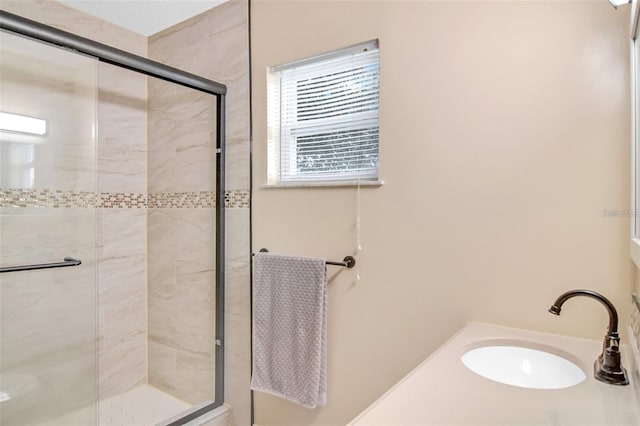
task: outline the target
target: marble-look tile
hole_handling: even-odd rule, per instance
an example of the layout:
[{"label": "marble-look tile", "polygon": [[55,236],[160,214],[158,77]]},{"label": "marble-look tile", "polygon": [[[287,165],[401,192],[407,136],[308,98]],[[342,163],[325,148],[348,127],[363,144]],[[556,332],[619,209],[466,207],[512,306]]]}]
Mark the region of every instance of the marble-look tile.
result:
[{"label": "marble-look tile", "polygon": [[102,259],[98,268],[99,294],[99,388],[102,399],[125,391],[146,382],[147,333],[146,314],[146,281],[145,254]]},{"label": "marble-look tile", "polygon": [[102,236],[101,241],[100,259],[117,258],[145,255],[147,242],[146,240],[147,212],[143,209],[128,209],[117,208],[113,209],[100,209],[101,224],[100,231]]},{"label": "marble-look tile", "polygon": [[147,337],[146,298],[147,283],[146,264],[146,211],[142,209],[100,209],[99,222],[101,237],[99,253],[100,260],[98,268],[99,303],[99,388],[101,398],[109,397],[132,388],[146,381],[146,341]]},{"label": "marble-look tile", "polygon": [[[248,190],[250,185],[249,178],[249,63],[248,40],[248,2],[244,0],[235,0],[222,5],[209,12],[197,16],[150,38],[149,51],[151,57],[228,85],[228,94],[226,98],[227,174],[226,189]],[[194,61],[193,58],[207,57],[206,61]],[[207,34],[206,38],[201,34]]]},{"label": "marble-look tile", "polygon": [[251,340],[251,319],[249,314],[250,308],[250,275],[249,264],[237,269],[233,272],[227,273],[226,282],[227,289],[226,300],[226,323],[225,338],[226,342],[225,357],[225,367],[227,374],[225,382],[225,392],[226,398],[237,410],[231,410],[232,424],[237,425],[250,424],[250,416],[251,395],[247,390],[250,386]]},{"label": "marble-look tile", "polygon": [[189,352],[177,350],[176,387],[175,395],[180,398],[192,404],[198,404],[206,401],[215,399],[215,357],[211,355],[194,354]]},{"label": "marble-look tile", "polygon": [[[249,138],[249,74],[248,35],[246,22],[211,36],[214,40],[211,44],[199,42],[191,44],[185,49],[184,45],[174,55],[168,56],[167,51],[176,51],[176,40],[166,38],[158,39],[158,46],[152,42],[150,52],[152,58],[171,63],[182,68],[211,79],[225,84],[228,88],[226,99],[226,132],[228,137],[237,138]],[[193,61],[193,58],[201,57],[207,55],[209,61]],[[187,43],[186,38],[179,43]],[[208,22],[204,17],[202,24]]]},{"label": "marble-look tile", "polygon": [[184,209],[179,208],[169,208],[165,209],[149,209],[148,220],[148,249],[150,253],[156,253],[170,257],[159,262],[154,258],[150,256],[150,265],[164,267],[158,263],[174,262],[178,266],[175,273],[179,276],[190,275],[199,272],[213,271],[215,267],[215,245],[216,241],[215,228],[215,209],[211,208]]},{"label": "marble-look tile", "polygon": [[[79,153],[73,153],[73,146],[66,145],[63,152],[56,152],[53,156],[52,164],[55,164],[54,168],[55,170],[53,180],[48,183],[53,183],[53,187],[67,190],[80,191],[95,192],[95,186],[96,182],[95,175],[95,161]],[[36,178],[37,183],[34,187],[45,189],[43,179]]]},{"label": "marble-look tile", "polygon": [[[149,38],[149,57],[174,66],[179,66],[190,72],[220,81],[230,80],[248,69],[248,0],[233,0],[211,11],[198,15],[164,31],[157,33]],[[208,60],[198,60],[204,53]],[[242,60],[247,60],[246,65],[240,65]]]},{"label": "marble-look tile", "polygon": [[[249,160],[250,156],[249,133],[249,63],[248,40],[248,0],[236,0],[224,4],[207,13],[197,16],[150,38],[149,57],[179,66],[193,72],[226,84],[229,90],[226,102],[226,131],[227,135],[226,164],[226,190],[249,190]],[[249,387],[250,369],[250,308],[249,291],[250,287],[249,270],[249,209],[226,209],[226,311],[226,362],[225,371],[226,401],[231,407],[231,425],[249,425],[251,408]],[[192,58],[204,58],[208,59],[196,61]]]},{"label": "marble-look tile", "polygon": [[226,237],[225,246],[225,268],[227,273],[239,270],[247,266],[250,260],[250,235],[249,231],[250,217],[250,213],[249,209],[243,208],[225,209],[225,231]]},{"label": "marble-look tile", "polygon": [[0,314],[3,346],[2,368],[32,363],[51,362],[43,359],[67,347],[87,345],[93,346],[96,336],[95,271],[92,262],[85,262],[77,267],[7,274],[1,278],[2,292],[2,310]]},{"label": "marble-look tile", "polygon": [[201,209],[175,209],[175,224],[178,237],[175,241],[176,274],[178,282],[187,282],[194,279],[210,278],[215,269],[216,229],[216,211],[210,207]]},{"label": "marble-look tile", "polygon": [[154,286],[157,282],[166,281],[161,275],[171,274],[171,282],[175,282],[175,255],[176,251],[175,246],[179,237],[179,228],[176,226],[177,222],[175,215],[176,209],[171,208],[163,209],[150,208],[147,212],[147,241],[149,276],[149,284]]},{"label": "marble-look tile", "polygon": [[[99,388],[102,399],[128,390],[146,381],[147,364],[146,305],[146,211],[142,209],[101,209],[101,228],[100,263],[98,272],[99,290],[99,320],[100,324],[99,345]],[[146,127],[146,77],[111,65],[101,63],[98,69],[98,188],[99,192],[126,193],[146,193],[146,158],[147,154]]]},{"label": "marble-look tile", "polygon": [[249,89],[247,83],[249,78],[248,71],[235,79],[227,81],[228,94],[226,100],[227,112],[227,125],[226,129],[227,137],[232,138],[239,138],[249,140],[249,129],[250,125],[248,112],[250,108],[249,95]]},{"label": "marble-look tile", "polygon": [[156,292],[150,285],[148,307],[148,327],[149,337],[156,342],[178,349],[190,351],[194,353],[210,355],[215,352],[215,310],[213,286],[213,279],[203,281],[192,281],[187,284],[178,283],[174,292],[170,297],[165,297]]},{"label": "marble-look tile", "polygon": [[[177,37],[188,37],[184,40],[192,44],[201,40],[197,38],[197,34],[207,34],[213,36],[218,33],[243,23],[247,21],[248,13],[248,0],[231,0],[222,5],[204,13],[184,21],[149,37],[149,49],[151,52],[161,38],[174,39]],[[204,29],[199,28],[198,25],[204,26]]]},{"label": "marble-look tile", "polygon": [[195,142],[190,144],[183,140],[178,140],[178,145],[176,151],[176,163],[177,177],[174,183],[174,192],[209,191],[215,191],[216,176],[215,139],[209,132],[200,135],[206,144]]},{"label": "marble-look tile", "polygon": [[[66,256],[78,257],[85,263],[95,261],[96,256],[95,243],[95,232],[96,210],[91,208],[74,209],[0,208],[0,250],[3,260],[7,264],[16,264],[45,263],[55,261],[60,261]],[[77,269],[72,269],[67,271],[77,271]],[[28,279],[27,274],[23,277]],[[2,274],[5,278],[9,276]]]},{"label": "marble-look tile", "polygon": [[166,192],[178,192],[211,191],[215,190],[215,176],[216,172],[215,161],[215,97],[173,84],[153,79],[149,83],[149,105],[148,109],[149,129],[149,193]]},{"label": "marble-look tile", "polygon": [[98,186],[99,192],[115,192],[146,193],[147,122],[147,77],[143,75],[107,64],[100,63],[98,70],[99,101],[98,106],[98,146]]},{"label": "marble-look tile", "polygon": [[110,316],[129,316],[126,320],[122,317],[122,321],[110,323],[105,321],[103,325],[110,328],[116,328],[120,326],[137,330],[144,329],[146,297],[146,280],[145,255],[102,259],[98,265],[98,272],[100,284],[99,289],[99,295],[101,303],[100,312]]},{"label": "marble-look tile", "polygon": [[99,356],[99,394],[101,399],[116,395],[147,382],[147,342],[146,333],[142,332],[131,336],[124,335],[108,340],[101,340]]},{"label": "marble-look tile", "polygon": [[148,344],[148,363],[149,373],[148,380],[149,384],[167,392],[173,394],[175,391],[176,376],[177,360],[177,352],[175,349],[157,342],[150,338]]},{"label": "marble-look tile", "polygon": [[226,190],[247,190],[250,186],[250,144],[248,139],[233,139],[227,138],[226,143],[226,166],[225,170],[226,174],[225,183]]},{"label": "marble-look tile", "polygon": [[160,146],[154,142],[153,146],[148,153],[148,193],[169,193],[174,192],[176,177],[176,147],[171,145],[167,146]]},{"label": "marble-look tile", "polygon": [[[149,360],[149,378],[151,383],[171,392],[180,398],[193,403],[200,403],[205,394],[211,396],[210,388],[215,382],[215,209],[149,209],[148,230],[149,251],[148,316],[148,326],[150,343]],[[169,373],[157,370],[166,367],[167,362],[175,362],[175,367],[170,367]]]},{"label": "marble-look tile", "polygon": [[247,390],[250,383],[250,329],[251,325],[250,310],[250,273],[249,226],[250,214],[249,209],[226,209],[226,231],[227,235],[226,250],[226,324],[225,335],[226,343],[225,354],[226,370],[227,374],[225,382],[226,396],[232,407],[231,414],[232,424],[250,424],[250,394]]}]

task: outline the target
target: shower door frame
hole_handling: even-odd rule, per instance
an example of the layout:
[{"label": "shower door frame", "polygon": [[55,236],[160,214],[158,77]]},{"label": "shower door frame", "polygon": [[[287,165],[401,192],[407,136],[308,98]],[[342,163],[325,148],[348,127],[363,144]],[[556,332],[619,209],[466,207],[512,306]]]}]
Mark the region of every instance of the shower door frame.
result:
[{"label": "shower door frame", "polygon": [[0,10],[0,29],[75,52],[93,57],[99,61],[170,82],[212,95],[216,96],[216,274],[215,292],[216,296],[215,375],[215,399],[212,403],[197,406],[181,418],[172,421],[166,426],[177,426],[182,425],[224,404],[224,395],[225,301],[225,99],[227,91],[226,85],[137,55],[64,31]]}]

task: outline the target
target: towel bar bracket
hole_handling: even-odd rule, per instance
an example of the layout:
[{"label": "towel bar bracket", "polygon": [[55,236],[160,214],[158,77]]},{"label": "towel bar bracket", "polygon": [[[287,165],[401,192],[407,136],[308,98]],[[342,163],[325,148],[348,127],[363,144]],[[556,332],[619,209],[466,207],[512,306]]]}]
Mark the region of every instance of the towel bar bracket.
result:
[{"label": "towel bar bracket", "polygon": [[345,256],[342,262],[328,261],[325,262],[330,265],[343,266],[349,269],[353,268],[355,265],[355,258],[352,256]]},{"label": "towel bar bracket", "polygon": [[346,267],[350,269],[354,267],[356,262],[355,258],[352,256],[347,256],[343,259],[346,264],[347,264]]}]

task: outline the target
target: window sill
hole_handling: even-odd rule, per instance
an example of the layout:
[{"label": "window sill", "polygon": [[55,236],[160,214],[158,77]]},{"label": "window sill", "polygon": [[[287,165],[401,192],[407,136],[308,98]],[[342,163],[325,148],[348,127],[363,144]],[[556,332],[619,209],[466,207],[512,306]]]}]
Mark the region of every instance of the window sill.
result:
[{"label": "window sill", "polygon": [[384,185],[384,181],[376,180],[378,181],[360,181],[359,183],[356,181],[332,182],[295,182],[289,183],[267,184],[261,186],[262,189],[297,188],[323,188],[346,187],[358,187],[358,183],[360,187],[379,187]]},{"label": "window sill", "polygon": [[630,256],[634,262],[637,268],[640,268],[640,238],[634,237],[632,239],[631,237],[630,248]]}]

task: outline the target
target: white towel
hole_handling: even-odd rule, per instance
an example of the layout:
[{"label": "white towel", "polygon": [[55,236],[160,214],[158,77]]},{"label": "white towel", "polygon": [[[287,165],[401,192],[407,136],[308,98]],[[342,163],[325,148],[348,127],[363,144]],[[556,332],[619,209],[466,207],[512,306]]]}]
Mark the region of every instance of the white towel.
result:
[{"label": "white towel", "polygon": [[251,389],[282,397],[309,408],[326,405],[326,377],[326,313],[327,297],[326,264],[324,259],[284,256],[267,253],[256,253],[254,260],[253,305],[253,369]]}]

